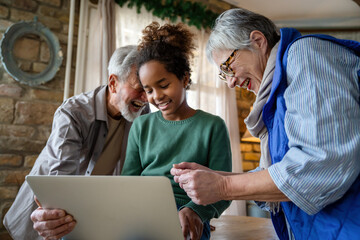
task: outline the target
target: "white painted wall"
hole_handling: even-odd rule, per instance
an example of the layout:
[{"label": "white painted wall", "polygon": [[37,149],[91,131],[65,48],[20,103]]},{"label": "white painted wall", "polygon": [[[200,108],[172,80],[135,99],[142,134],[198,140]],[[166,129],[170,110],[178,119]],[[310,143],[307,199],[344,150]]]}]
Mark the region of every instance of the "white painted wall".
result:
[{"label": "white painted wall", "polygon": [[236,6],[242,7],[266,16],[282,27],[290,24],[292,27],[306,26],[313,28],[317,27],[324,28],[349,28],[360,27],[360,6],[352,0],[224,0],[224,1]]}]

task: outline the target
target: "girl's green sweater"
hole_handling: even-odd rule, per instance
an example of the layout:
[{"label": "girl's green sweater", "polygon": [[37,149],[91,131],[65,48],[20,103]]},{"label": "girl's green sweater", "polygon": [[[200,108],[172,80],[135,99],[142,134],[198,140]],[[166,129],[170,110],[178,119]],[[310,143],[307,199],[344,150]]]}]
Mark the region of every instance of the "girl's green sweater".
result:
[{"label": "girl's green sweater", "polygon": [[203,221],[209,220],[214,217],[219,217],[224,210],[230,205],[230,201],[222,201],[206,206],[198,205],[191,201],[184,190],[173,180],[170,170],[174,164],[182,162],[195,162],[208,167],[214,170],[227,171],[231,171],[231,151],[229,138],[227,128],[223,120],[220,117],[198,110],[195,115],[187,119],[179,121],[169,121],[164,119],[160,111],[140,116],[134,122],[131,128],[129,135],[125,162],[122,171],[122,175],[161,176],[167,176],[171,181],[176,202],[181,208],[188,207],[195,211]]}]

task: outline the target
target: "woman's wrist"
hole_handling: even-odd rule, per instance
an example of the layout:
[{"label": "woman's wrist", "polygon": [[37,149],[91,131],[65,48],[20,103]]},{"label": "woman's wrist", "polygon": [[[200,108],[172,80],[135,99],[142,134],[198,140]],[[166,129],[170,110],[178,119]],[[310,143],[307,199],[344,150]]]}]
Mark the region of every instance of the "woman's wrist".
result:
[{"label": "woman's wrist", "polygon": [[230,195],[231,189],[231,183],[232,181],[230,175],[223,175],[222,177],[222,181],[220,195],[221,193],[221,199],[226,200],[232,200]]}]

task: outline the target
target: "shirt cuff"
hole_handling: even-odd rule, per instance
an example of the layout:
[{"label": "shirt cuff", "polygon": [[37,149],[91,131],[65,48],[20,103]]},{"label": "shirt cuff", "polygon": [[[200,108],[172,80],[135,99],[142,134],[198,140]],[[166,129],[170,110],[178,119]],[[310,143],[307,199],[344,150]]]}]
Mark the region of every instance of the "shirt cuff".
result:
[{"label": "shirt cuff", "polygon": [[286,181],[283,177],[289,175],[281,169],[281,165],[278,163],[270,166],[268,169],[269,174],[273,181],[280,191],[284,193],[292,202],[302,210],[308,214],[310,215],[314,215],[315,214],[321,210],[306,199],[300,194],[288,183]]}]

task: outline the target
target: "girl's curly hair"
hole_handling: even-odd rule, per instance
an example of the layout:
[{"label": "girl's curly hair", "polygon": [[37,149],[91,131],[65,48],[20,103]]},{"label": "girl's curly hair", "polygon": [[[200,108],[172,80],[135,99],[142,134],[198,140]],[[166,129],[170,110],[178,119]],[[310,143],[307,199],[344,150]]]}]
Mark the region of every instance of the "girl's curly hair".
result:
[{"label": "girl's curly hair", "polygon": [[189,87],[191,83],[190,75],[191,77],[190,61],[194,56],[192,51],[196,48],[193,39],[194,35],[184,24],[180,23],[175,25],[165,24],[162,26],[157,22],[152,22],[142,31],[143,35],[140,43],[138,47],[139,53],[137,64],[138,70],[144,64],[152,60],[158,61],[164,65],[166,70],[176,75],[178,79],[182,80],[188,73],[189,77]]}]

